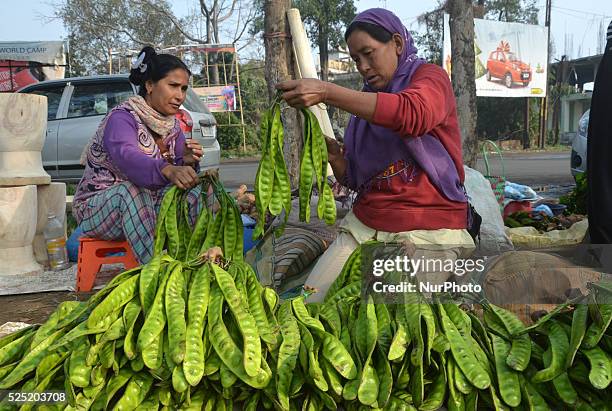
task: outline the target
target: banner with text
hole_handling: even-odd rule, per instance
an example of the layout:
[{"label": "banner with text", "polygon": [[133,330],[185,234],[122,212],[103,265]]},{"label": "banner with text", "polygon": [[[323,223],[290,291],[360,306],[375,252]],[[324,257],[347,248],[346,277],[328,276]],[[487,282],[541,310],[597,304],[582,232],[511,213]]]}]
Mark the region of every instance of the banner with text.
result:
[{"label": "banner with text", "polygon": [[219,86],[217,87],[194,87],[193,89],[200,98],[207,106],[211,112],[217,112],[236,111],[236,95],[234,86]]}]

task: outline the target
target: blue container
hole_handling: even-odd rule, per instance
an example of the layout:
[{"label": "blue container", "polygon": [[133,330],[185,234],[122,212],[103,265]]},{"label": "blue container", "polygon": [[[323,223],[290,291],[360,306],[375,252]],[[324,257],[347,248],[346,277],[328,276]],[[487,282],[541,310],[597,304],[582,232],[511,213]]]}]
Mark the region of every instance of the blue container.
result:
[{"label": "blue container", "polygon": [[563,213],[567,208],[567,206],[563,204],[557,204],[545,203],[551,210],[554,215],[557,216]]},{"label": "blue container", "polygon": [[252,238],[254,228],[256,224],[256,220],[247,215],[243,214],[241,216],[243,224],[243,252],[245,253],[255,246],[260,240],[254,241]]},{"label": "blue container", "polygon": [[81,227],[77,227],[73,232],[66,242],[66,246],[69,259],[69,261],[74,262],[78,262],[79,239],[83,235]]}]

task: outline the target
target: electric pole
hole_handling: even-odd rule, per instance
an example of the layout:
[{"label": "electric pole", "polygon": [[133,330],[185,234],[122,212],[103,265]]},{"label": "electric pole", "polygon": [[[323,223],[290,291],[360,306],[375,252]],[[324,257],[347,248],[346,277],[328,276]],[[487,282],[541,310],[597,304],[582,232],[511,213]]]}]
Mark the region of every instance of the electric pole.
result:
[{"label": "electric pole", "polygon": [[540,116],[540,129],[539,148],[543,149],[545,146],[547,131],[547,105],[549,90],[548,83],[550,56],[550,34],[551,12],[551,6],[552,0],[547,0],[546,5],[546,13],[545,26],[547,27],[548,37],[547,49],[546,78],[546,96],[542,100],[542,104]]}]

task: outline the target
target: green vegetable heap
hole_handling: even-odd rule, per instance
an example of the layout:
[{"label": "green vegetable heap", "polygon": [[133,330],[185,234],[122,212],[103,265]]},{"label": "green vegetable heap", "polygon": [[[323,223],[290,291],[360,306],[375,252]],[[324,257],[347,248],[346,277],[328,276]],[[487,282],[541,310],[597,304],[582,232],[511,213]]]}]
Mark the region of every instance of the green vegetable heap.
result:
[{"label": "green vegetable heap", "polygon": [[[361,299],[362,249],[358,248],[350,257],[322,303],[305,303],[304,296],[282,302],[272,289],[262,287],[251,267],[242,258],[242,227],[237,206],[213,175],[202,177],[202,194],[212,189],[221,208],[203,208],[193,228],[188,224],[186,194],[173,187],[164,196],[156,229],[155,256],[148,264],[119,274],[86,302],[64,301],[44,324],[30,327],[0,339],[0,390],[27,392],[63,391],[68,401],[55,404],[21,404],[21,409],[58,410],[225,410],[229,409],[328,410],[436,410],[444,406],[449,410],[505,409],[514,408],[534,410],[561,409],[610,410],[612,370],[612,284],[593,285],[586,300],[562,305],[527,328],[513,313],[484,302],[481,317],[454,304],[428,303],[418,294],[406,293],[404,304],[384,305]],[[223,249],[225,258],[219,264],[205,259],[202,254],[215,244]],[[0,410],[18,409],[7,398],[0,402]]]},{"label": "green vegetable heap", "polygon": [[[279,216],[284,209],[286,223],[291,209],[291,188],[288,173],[283,154],[284,134],[281,118],[281,108],[278,98],[269,110],[265,112],[262,119],[261,134],[263,142],[262,156],[256,176],[255,187],[256,206],[259,217],[258,223],[253,234],[254,239],[263,235],[267,211],[273,216]],[[299,200],[299,215],[300,221],[310,222],[310,203],[313,190],[313,185],[317,185],[318,192],[317,215],[329,225],[334,225],[336,218],[336,203],[330,186],[327,181],[327,169],[328,157],[325,139],[316,117],[310,110],[304,109],[302,113],[304,118],[304,146],[300,161]],[[277,233],[281,234],[282,226]]]}]

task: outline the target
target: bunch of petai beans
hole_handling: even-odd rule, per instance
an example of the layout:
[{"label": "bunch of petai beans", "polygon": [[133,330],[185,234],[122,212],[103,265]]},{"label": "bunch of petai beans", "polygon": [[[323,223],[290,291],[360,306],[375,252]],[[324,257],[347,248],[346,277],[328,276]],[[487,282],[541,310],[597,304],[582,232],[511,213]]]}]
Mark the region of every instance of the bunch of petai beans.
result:
[{"label": "bunch of petai beans", "polygon": [[[280,103],[277,99],[263,115],[261,129],[261,136],[263,144],[262,155],[256,176],[255,187],[256,208],[260,217],[253,234],[254,239],[263,236],[267,211],[272,216],[279,216],[284,209],[286,222],[291,211],[291,187],[288,173],[283,153],[284,137]],[[336,203],[330,186],[327,181],[327,170],[328,156],[325,138],[315,115],[309,110],[303,108],[304,130],[304,141],[303,150],[300,158],[299,195],[299,220],[309,222],[311,213],[310,206],[314,185],[318,188],[317,216],[329,225],[333,225],[336,220]],[[277,230],[277,234],[282,233],[283,225]]]},{"label": "bunch of petai beans", "polygon": [[[229,409],[328,410],[436,410],[519,409],[540,410],[559,409],[610,410],[612,370],[612,284],[593,284],[587,300],[560,306],[528,328],[513,313],[482,301],[482,315],[445,303],[427,303],[419,294],[405,294],[404,304],[376,304],[362,297],[362,248],[353,252],[322,303],[304,303],[305,295],[282,302],[274,290],[262,287],[252,268],[243,259],[240,217],[236,204],[212,174],[201,178],[203,196],[212,191],[219,208],[204,207],[193,227],[189,223],[186,194],[173,187],[164,195],[156,229],[155,257],[148,264],[119,274],[86,302],[63,301],[43,325],[35,325],[0,339],[0,390],[27,392],[64,391],[67,402],[52,404],[22,404],[20,409],[59,410],[225,410]],[[225,257],[219,262],[206,261],[202,254],[212,246],[222,247]],[[0,402],[0,410],[19,409],[6,399]]]}]

